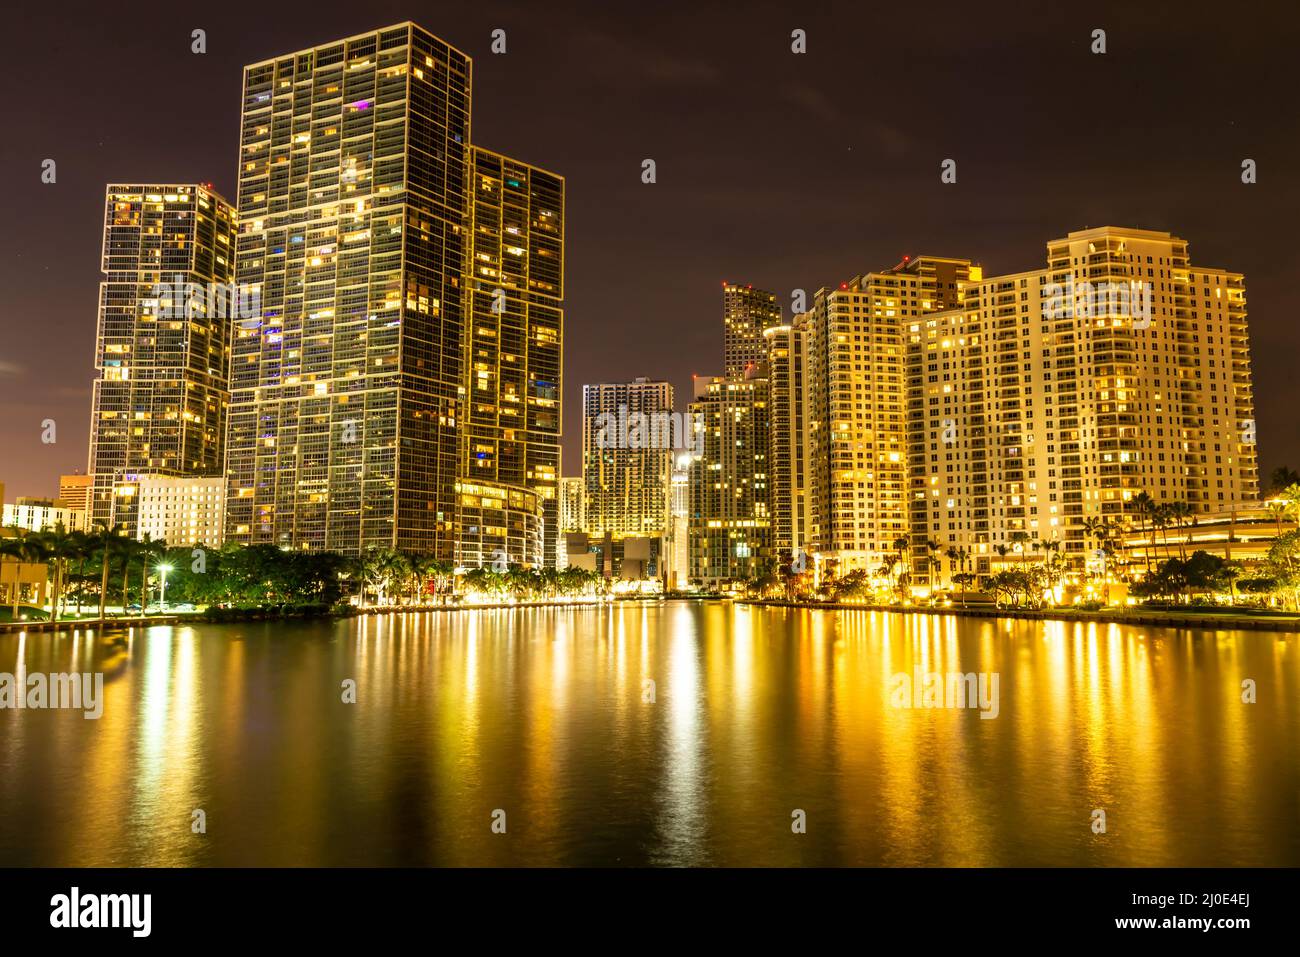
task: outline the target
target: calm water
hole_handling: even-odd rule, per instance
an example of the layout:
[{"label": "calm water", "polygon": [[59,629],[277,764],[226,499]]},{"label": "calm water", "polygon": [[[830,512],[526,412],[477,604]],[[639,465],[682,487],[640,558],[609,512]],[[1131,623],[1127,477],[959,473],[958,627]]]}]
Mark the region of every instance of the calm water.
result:
[{"label": "calm water", "polygon": [[[80,635],[0,635],[0,671],[105,671],[104,715],[96,722],[69,711],[0,711],[0,865],[522,865],[567,864],[756,865],[1300,865],[1300,654],[1293,634],[1190,631],[668,603],[585,609],[462,612],[322,623],[149,628],[118,648]],[[890,675],[926,671],[998,672],[1000,714],[988,721],[976,710],[904,709],[889,704]],[[1240,703],[1243,678],[1257,682],[1258,704]],[[1106,809],[1107,833],[1089,828],[1093,808]],[[342,703],[341,682],[357,682],[357,704]],[[206,811],[207,834],[190,831],[195,808]],[[495,809],[506,811],[506,835],[490,831]],[[791,833],[795,808],[807,815],[807,834]]]}]

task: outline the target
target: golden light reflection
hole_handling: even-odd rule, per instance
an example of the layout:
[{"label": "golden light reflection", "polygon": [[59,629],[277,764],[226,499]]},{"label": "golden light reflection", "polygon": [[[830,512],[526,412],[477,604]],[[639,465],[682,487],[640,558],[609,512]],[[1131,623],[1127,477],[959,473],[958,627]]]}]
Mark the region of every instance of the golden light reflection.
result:
[{"label": "golden light reflection", "polygon": [[[1295,864],[1300,857],[1293,775],[1300,744],[1293,703],[1300,698],[1300,653],[1295,636],[849,611],[768,608],[685,601],[359,617],[355,620],[148,628],[124,638],[80,633],[0,636],[0,661],[17,674],[85,668],[104,671],[104,717],[93,722],[65,712],[0,712],[0,846],[7,862],[82,865],[646,864],[789,865],[889,864],[1150,866]],[[897,706],[889,694],[894,677],[931,674],[999,674],[999,715],[983,719],[978,708]],[[205,809],[211,829],[199,837],[188,826],[193,808]],[[496,808],[508,814],[508,839],[489,830]],[[1089,814],[1105,808],[1110,832],[1092,834]],[[357,704],[340,699],[344,679],[357,681]],[[790,831],[795,809],[807,814],[807,834]],[[1242,703],[1245,680],[1254,681],[1259,703]]]}]

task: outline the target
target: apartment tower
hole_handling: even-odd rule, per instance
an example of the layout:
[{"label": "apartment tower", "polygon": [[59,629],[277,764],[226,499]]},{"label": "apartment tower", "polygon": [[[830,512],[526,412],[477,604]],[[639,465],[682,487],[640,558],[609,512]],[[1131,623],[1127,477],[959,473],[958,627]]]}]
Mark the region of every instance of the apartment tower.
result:
[{"label": "apartment tower", "polygon": [[1259,498],[1245,290],[1241,273],[1191,263],[1186,241],[1167,232],[1102,226],[1070,233],[1047,244],[1047,268],[984,279],[973,275],[957,307],[907,321],[910,520],[918,557],[925,540],[968,551],[978,574],[995,570],[998,545],[1022,553],[1052,542],[1078,567],[1088,562],[1098,544],[1086,531],[1087,520],[1133,517],[1135,495],[1145,490],[1158,502],[1184,501],[1200,514]]},{"label": "apartment tower", "polygon": [[724,375],[741,377],[757,368],[766,358],[764,331],[781,323],[782,311],[774,294],[751,286],[723,282],[724,341]]},{"label": "apartment tower", "polygon": [[256,63],[245,68],[240,151],[238,280],[261,290],[262,316],[236,330],[228,452],[227,539],[355,554],[372,546],[396,547],[474,565],[487,558],[530,564],[552,561],[545,549],[547,514],[554,542],[557,504],[563,217],[562,179],[470,144],[471,58],[414,24],[404,23]]},{"label": "apartment tower", "polygon": [[130,538],[137,534],[138,481],[142,475],[212,476],[221,474],[227,409],[231,326],[240,301],[234,293],[235,223],[233,208],[206,184],[109,184],[106,189],[100,286],[88,466],[93,486],[90,504],[90,521],[121,526]]}]

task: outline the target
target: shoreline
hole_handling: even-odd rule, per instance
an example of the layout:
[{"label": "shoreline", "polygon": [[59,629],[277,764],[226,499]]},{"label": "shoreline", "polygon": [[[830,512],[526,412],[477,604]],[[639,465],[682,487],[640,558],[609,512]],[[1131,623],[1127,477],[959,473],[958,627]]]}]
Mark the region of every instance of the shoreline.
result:
[{"label": "shoreline", "polygon": [[56,621],[41,620],[10,622],[0,622],[0,634],[33,631],[58,631],[81,628],[103,632],[152,625],[175,625],[181,620],[179,615],[161,615],[135,616],[125,618],[63,619]]},{"label": "shoreline", "polygon": [[1234,629],[1291,632],[1300,633],[1300,616],[1287,617],[1267,615],[1239,616],[1231,612],[1216,614],[1189,612],[1125,611],[1112,612],[1102,611],[1093,612],[1064,609],[998,609],[990,607],[962,607],[958,605],[941,608],[922,606],[868,605],[830,602],[804,602],[777,600],[757,600],[743,603],[758,606],[800,608],[816,610],[861,611],[886,612],[901,614],[953,615],[964,617],[1059,621],[1066,623],[1092,623],[1204,629],[1221,631]]},{"label": "shoreline", "polygon": [[[715,596],[673,595],[608,600],[550,601],[457,605],[392,606],[359,608],[347,615],[328,614],[309,617],[336,620],[404,614],[549,608],[585,609],[616,606],[623,602],[721,601],[761,608],[787,608],[828,611],[856,611],[975,618],[1110,624],[1197,629],[1218,631],[1242,630],[1300,633],[1300,616],[1236,614],[1232,612],[1216,613],[1140,611],[1077,611],[1070,609],[1000,609],[988,606],[942,607],[794,601],[775,599],[742,600]],[[155,625],[220,625],[256,622],[301,621],[304,617],[269,614],[225,621],[204,619],[201,614],[189,615],[172,614],[105,619],[65,619],[57,621],[0,622],[0,634],[26,632],[52,632],[81,629],[105,633]]]}]

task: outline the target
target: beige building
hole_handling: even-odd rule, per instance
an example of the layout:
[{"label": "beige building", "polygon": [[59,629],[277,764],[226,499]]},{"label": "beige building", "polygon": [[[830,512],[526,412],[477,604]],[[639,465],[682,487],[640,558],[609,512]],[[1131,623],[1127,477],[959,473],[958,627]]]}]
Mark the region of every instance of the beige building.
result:
[{"label": "beige building", "polygon": [[806,491],[809,503],[808,540],[818,557],[840,573],[859,568],[875,569],[896,553],[892,543],[908,533],[905,329],[921,317],[957,304],[960,287],[980,273],[968,260],[929,257],[907,258],[892,269],[858,276],[833,288],[818,289],[809,314],[795,321],[806,330],[806,407],[801,423],[807,437],[808,469]]},{"label": "beige building", "polygon": [[1203,551],[1221,558],[1248,563],[1258,563],[1265,560],[1278,536],[1296,530],[1297,522],[1280,502],[1251,502],[1230,504],[1227,508],[1191,515],[1181,524],[1155,529],[1149,521],[1136,516],[1123,530],[1117,543],[1120,554],[1134,571],[1143,571],[1148,560],[1153,567],[1168,558]]},{"label": "beige building", "polygon": [[[35,557],[22,553],[20,544],[22,535],[27,533],[0,526],[0,546],[18,546],[19,554],[8,554],[8,549],[0,553],[0,596],[3,606],[9,610],[9,620],[22,620],[26,614],[19,606],[25,602],[41,606],[47,601],[49,586],[49,566],[44,560],[30,560]],[[0,483],[0,498],[3,498],[3,485]]]},{"label": "beige building", "polygon": [[969,550],[979,572],[987,572],[998,545],[1025,550],[1033,541],[1057,541],[1076,565],[1095,547],[1084,532],[1087,519],[1130,517],[1133,497],[1145,490],[1158,502],[1184,501],[1203,516],[1258,499],[1254,418],[1244,284],[1240,273],[1192,264],[1185,240],[1165,232],[1113,227],[1077,231],[1047,244],[1047,268],[961,283],[961,303],[940,313],[906,319],[910,521],[915,566],[923,569],[926,540]]},{"label": "beige building", "polygon": [[165,541],[170,546],[202,545],[213,548],[220,547],[224,540],[225,480],[221,477],[182,477],[143,475],[137,481],[138,517],[136,538],[142,541],[148,539]]},{"label": "beige building", "polygon": [[78,527],[88,529],[91,523],[91,505],[93,498],[93,476],[79,473],[75,474],[60,475],[58,499],[71,511],[79,514]]}]

